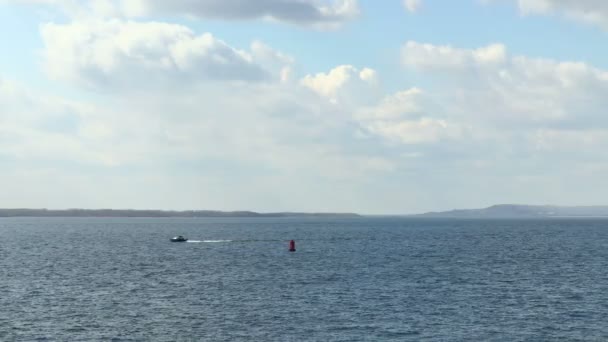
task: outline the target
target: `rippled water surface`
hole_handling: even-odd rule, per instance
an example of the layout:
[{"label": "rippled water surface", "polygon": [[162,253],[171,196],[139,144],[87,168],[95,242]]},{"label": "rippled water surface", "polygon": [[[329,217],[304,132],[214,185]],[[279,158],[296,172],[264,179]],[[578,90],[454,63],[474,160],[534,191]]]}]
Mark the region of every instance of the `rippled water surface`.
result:
[{"label": "rippled water surface", "polygon": [[[352,220],[284,219],[150,219],[64,218],[42,219],[0,219],[0,341],[90,341],[545,341],[608,341],[608,220],[541,220],[465,221],[371,218]],[[181,234],[197,242],[171,243],[168,238]],[[287,249],[288,240],[296,239],[298,251],[290,254]]]}]

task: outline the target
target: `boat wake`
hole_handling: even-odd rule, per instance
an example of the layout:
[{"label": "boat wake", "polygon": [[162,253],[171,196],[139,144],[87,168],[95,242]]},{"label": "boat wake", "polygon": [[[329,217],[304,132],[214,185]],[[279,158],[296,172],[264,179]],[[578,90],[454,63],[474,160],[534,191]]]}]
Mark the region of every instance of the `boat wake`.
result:
[{"label": "boat wake", "polygon": [[232,240],[189,240],[186,242],[193,243],[219,243],[232,242]]}]

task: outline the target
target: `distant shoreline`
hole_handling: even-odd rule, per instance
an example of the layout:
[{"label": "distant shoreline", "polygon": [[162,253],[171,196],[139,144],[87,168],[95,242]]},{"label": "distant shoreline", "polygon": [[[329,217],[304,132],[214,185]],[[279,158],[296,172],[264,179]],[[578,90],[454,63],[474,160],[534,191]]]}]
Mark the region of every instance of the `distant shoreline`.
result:
[{"label": "distant shoreline", "polygon": [[479,209],[461,209],[439,212],[431,212],[423,214],[411,215],[407,217],[420,218],[450,218],[455,219],[459,218],[472,219],[498,219],[537,218],[608,218],[608,206],[564,206],[542,205],[501,204]]},{"label": "distant shoreline", "polygon": [[430,212],[421,214],[369,215],[354,213],[326,212],[271,212],[263,213],[251,211],[188,210],[179,211],[175,210],[118,209],[34,209],[26,208],[0,209],[0,218],[19,217],[99,217],[118,218],[122,217],[137,218],[352,218],[405,218],[424,219],[428,218],[461,219],[520,219],[549,218],[560,219],[585,218],[608,219],[608,206],[585,206],[573,207],[522,205],[506,205],[502,204],[480,209],[459,209],[441,212]]},{"label": "distant shoreline", "polygon": [[226,211],[204,210],[173,211],[163,210],[146,210],[124,209],[63,209],[59,210],[43,209],[0,209],[0,218],[5,217],[111,217],[154,218],[217,218],[225,217],[228,218],[266,218],[297,217],[314,217],[337,218],[358,218],[363,216],[353,213],[315,213],[293,212],[262,213],[250,211]]}]

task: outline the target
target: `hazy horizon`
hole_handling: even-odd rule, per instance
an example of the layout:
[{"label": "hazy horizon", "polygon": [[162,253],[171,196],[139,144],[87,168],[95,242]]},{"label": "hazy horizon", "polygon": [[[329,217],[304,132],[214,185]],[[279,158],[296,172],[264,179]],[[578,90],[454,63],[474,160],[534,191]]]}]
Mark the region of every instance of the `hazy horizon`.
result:
[{"label": "hazy horizon", "polygon": [[334,212],[399,215],[468,208],[482,208],[501,203],[548,203],[552,205],[602,205],[607,184],[608,126],[604,109],[608,107],[608,8],[594,1],[522,0],[402,0],[381,2],[369,0],[170,1],[60,0],[0,0],[0,166],[2,170],[0,208],[128,208],[138,210],[204,210],[272,212]]},{"label": "hazy horizon", "polygon": [[348,215],[371,216],[414,216],[426,214],[448,214],[452,212],[471,212],[482,211],[498,207],[546,208],[569,209],[608,209],[608,205],[594,205],[582,206],[576,205],[558,206],[550,204],[514,204],[498,203],[487,207],[469,208],[452,208],[445,210],[441,210],[413,213],[388,213],[378,214],[358,212],[339,212],[323,211],[309,212],[300,210],[278,211],[258,211],[245,209],[227,210],[218,210],[211,208],[183,209],[185,210],[175,209],[141,208],[80,208],[76,207],[66,208],[0,208],[0,216],[11,211],[30,211],[34,212],[39,211],[62,212],[78,211],[95,212],[109,211],[120,212],[147,212],[170,213],[207,212],[214,213],[227,214],[248,213],[264,215],[280,214],[327,215]]}]

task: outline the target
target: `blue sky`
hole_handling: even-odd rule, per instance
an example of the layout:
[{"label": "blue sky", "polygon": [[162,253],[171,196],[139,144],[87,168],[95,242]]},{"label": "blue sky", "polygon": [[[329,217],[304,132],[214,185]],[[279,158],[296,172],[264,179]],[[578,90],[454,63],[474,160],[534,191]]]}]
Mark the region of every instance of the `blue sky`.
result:
[{"label": "blue sky", "polygon": [[352,211],[372,214],[407,213],[507,203],[580,205],[604,204],[601,190],[607,184],[608,121],[604,113],[608,100],[608,56],[605,40],[608,33],[608,6],[592,1],[522,0],[394,1],[348,0],[271,0],[259,3],[242,0],[161,1],[151,0],[33,1],[0,0],[0,165],[4,170],[0,207],[210,209],[274,211]]}]

